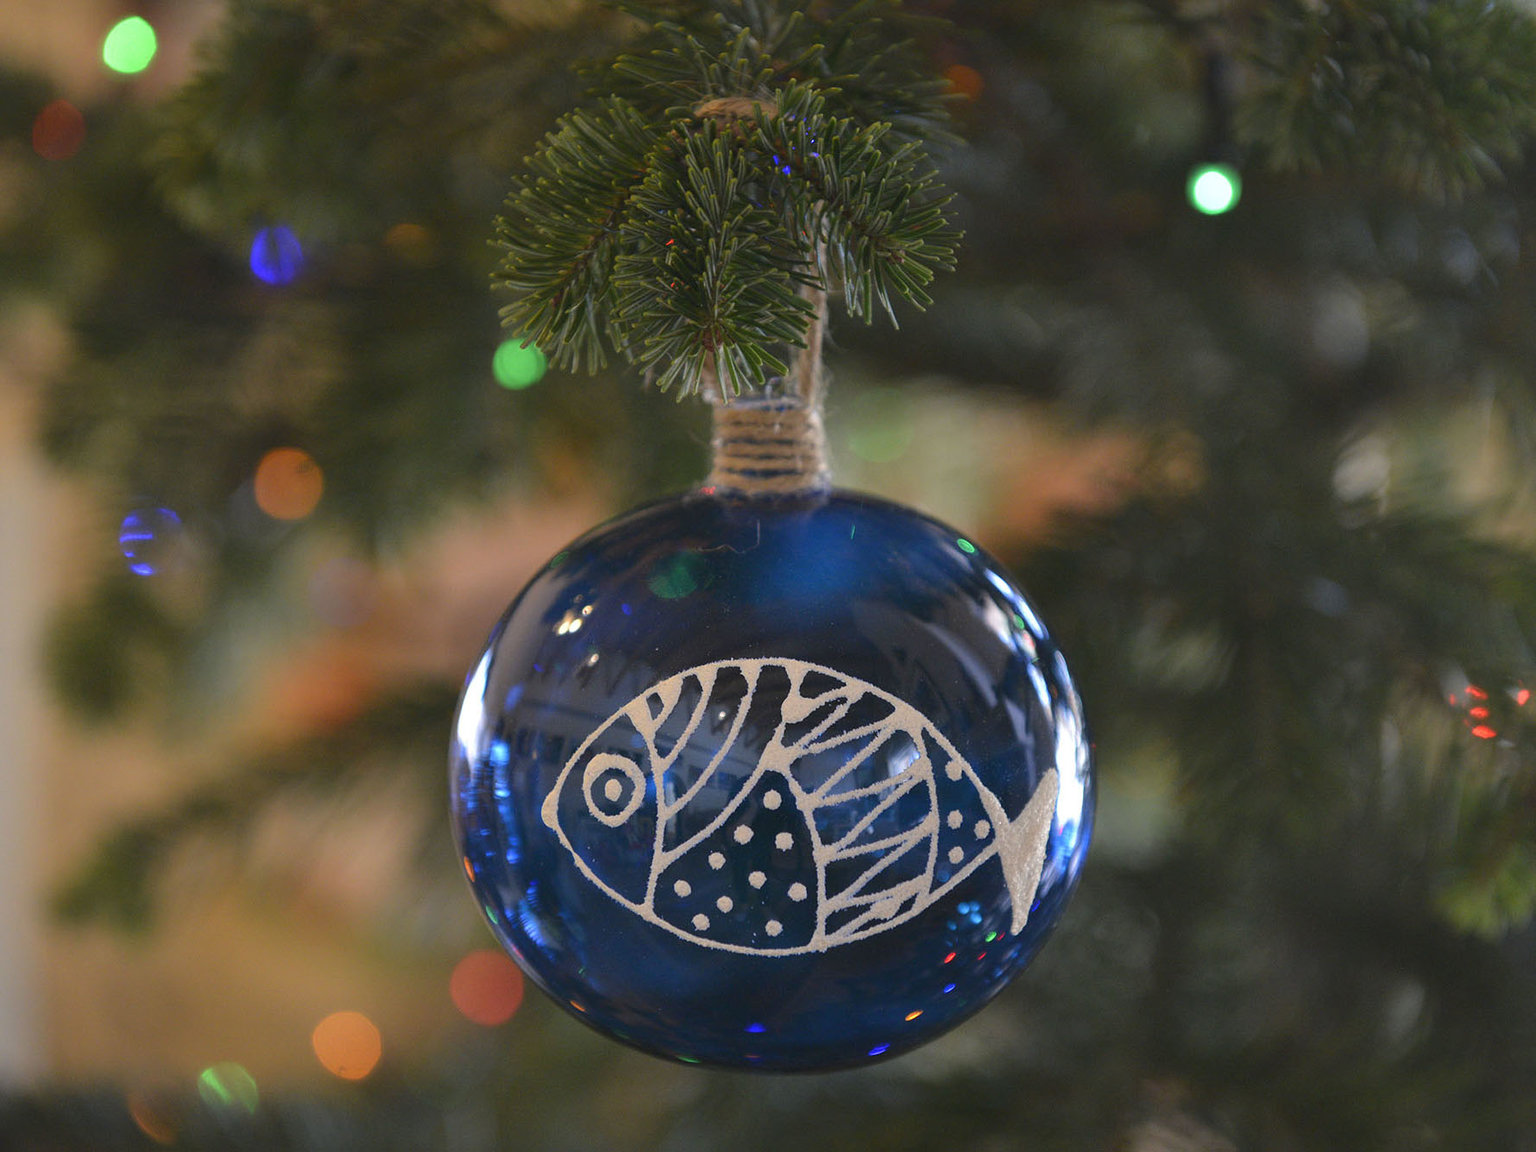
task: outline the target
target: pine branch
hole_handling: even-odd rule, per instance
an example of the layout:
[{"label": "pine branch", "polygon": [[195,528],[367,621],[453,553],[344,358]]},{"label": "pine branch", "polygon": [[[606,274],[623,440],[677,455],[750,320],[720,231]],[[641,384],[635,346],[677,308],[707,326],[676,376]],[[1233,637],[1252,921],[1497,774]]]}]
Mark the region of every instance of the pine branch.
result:
[{"label": "pine branch", "polygon": [[[495,281],[518,295],[503,312],[504,323],[547,348],[556,364],[596,369],[611,348],[664,388],[691,395],[714,377],[729,395],[787,371],[782,349],[805,346],[817,308],[801,296],[801,289],[842,290],[850,313],[868,320],[877,306],[893,319],[896,296],[923,307],[935,271],[951,266],[954,243],[933,168],[921,145],[939,131],[938,85],[922,77],[909,46],[877,17],[892,7],[876,0],[858,0],[822,22],[783,4],[723,1],[677,6],[602,78],[609,91],[591,107],[569,113],[527,163],[530,175],[516,185],[496,229],[505,257]],[[883,101],[901,120],[870,119]],[[624,10],[656,17],[657,10],[628,3]],[[859,53],[871,65],[853,83]],[[855,84],[851,98],[833,79]]]},{"label": "pine branch", "polygon": [[[824,113],[825,100],[807,85],[794,85],[777,96],[778,117],[757,119],[758,147],[771,158],[789,235],[810,239],[816,252],[823,282],[841,284],[849,312],[869,320],[877,303],[894,323],[893,295],[925,307],[931,301],[924,290],[937,269],[952,269],[956,234],[949,230],[944,210],[950,199],[934,192],[935,177],[917,142],[905,142],[886,153],[889,125],[878,123],[859,128],[852,119],[833,119]],[[879,173],[871,188],[870,174]]]},{"label": "pine branch", "polygon": [[606,363],[602,338],[614,302],[610,286],[617,234],[629,202],[666,142],[628,103],[613,97],[592,109],[578,110],[565,117],[528,164],[534,179],[519,186],[510,197],[496,227],[497,245],[507,254],[493,281],[521,295],[501,313],[505,324],[539,342],[557,365],[595,370]]},{"label": "pine branch", "polygon": [[[193,228],[246,245],[254,225],[280,219],[307,239],[372,239],[411,213],[422,219],[409,193],[438,175],[423,160],[423,141],[439,156],[452,144],[495,150],[524,147],[554,117],[547,105],[561,95],[559,79],[576,58],[613,49],[621,40],[616,20],[589,10],[561,25],[531,26],[511,16],[490,0],[361,0],[346,4],[313,5],[280,0],[235,0],[217,34],[200,46],[198,72],[164,108],[152,157],[165,198]],[[452,218],[452,190],[434,189],[445,223]]]},{"label": "pine branch", "polygon": [[[897,0],[855,0],[827,7],[816,18],[780,0],[697,0],[671,5],[632,0],[615,0],[615,6],[652,27],[607,69],[588,75],[608,90],[653,113],[696,102],[700,90],[718,95],[765,92],[799,80],[836,94],[840,111],[860,124],[888,123],[898,139],[932,141],[950,138],[946,105],[952,94],[947,82],[928,76],[929,66],[917,46],[949,28],[945,21],[913,13]],[[736,38],[732,50],[717,57],[709,47]]]},{"label": "pine branch", "polygon": [[788,366],[771,351],[775,345],[801,344],[813,310],[795,291],[801,255],[783,242],[777,213],[753,203],[749,189],[757,174],[732,132],[708,122],[678,140],[678,162],[655,169],[639,190],[613,275],[621,296],[613,315],[614,329],[628,358],[655,376],[658,386],[689,395],[711,366],[726,394],[734,394],[767,376],[784,374]]},{"label": "pine branch", "polygon": [[1536,127],[1536,21],[1509,3],[1453,0],[1428,5],[1414,0],[1349,0],[1326,4],[1286,0],[1267,6],[1251,53],[1259,78],[1255,93],[1242,103],[1240,130],[1281,168],[1346,168],[1384,175],[1421,194],[1454,198],[1501,177],[1504,165],[1518,160]]}]

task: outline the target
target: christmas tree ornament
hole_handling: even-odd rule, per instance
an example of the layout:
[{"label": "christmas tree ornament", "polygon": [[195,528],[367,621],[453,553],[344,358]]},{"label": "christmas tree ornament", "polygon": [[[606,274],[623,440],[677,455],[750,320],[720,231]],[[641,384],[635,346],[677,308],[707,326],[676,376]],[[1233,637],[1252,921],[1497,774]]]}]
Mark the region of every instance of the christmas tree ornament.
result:
[{"label": "christmas tree ornament", "polygon": [[[662,382],[712,401],[714,467],[703,487],[629,513],[579,539],[551,560],[510,605],[465,684],[451,750],[451,801],[464,870],[493,930],[535,983],[578,1018],[635,1047],[691,1063],[784,1070],[844,1067],[907,1051],[978,1011],[1033,958],[1065,908],[1089,844],[1093,794],[1091,754],[1079,700],[1064,662],[1030,603],[998,563],[965,536],[915,510],[831,487],[823,444],[820,358],[829,287],[859,316],[896,294],[923,303],[922,284],[950,257],[942,207],[913,144],[892,138],[891,123],[829,113],[830,86],[791,77],[735,97],[710,86],[790,59],[805,74],[833,61],[787,40],[816,31],[798,16],[776,42],[731,34],[702,67],[700,99],[643,116],[634,98],[571,114],[530,164],[536,174],[509,202],[505,280],[521,293],[511,319],[560,365],[591,357],[605,338]],[[616,69],[621,75],[676,74],[699,50],[694,30],[659,29],[672,49]]]}]

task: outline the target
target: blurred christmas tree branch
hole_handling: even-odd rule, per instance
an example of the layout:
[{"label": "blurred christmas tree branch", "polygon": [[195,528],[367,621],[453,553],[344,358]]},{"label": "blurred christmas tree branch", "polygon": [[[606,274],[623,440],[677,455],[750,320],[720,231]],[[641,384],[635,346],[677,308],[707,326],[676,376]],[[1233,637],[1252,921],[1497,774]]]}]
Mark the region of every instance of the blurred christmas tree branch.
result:
[{"label": "blurred christmas tree branch", "polygon": [[[917,290],[900,329],[834,326],[832,419],[864,380],[1048,405],[1069,429],[1128,429],[1139,450],[1126,496],[1049,544],[997,535],[1019,562],[1082,686],[1107,781],[1101,838],[1071,920],[999,1007],[931,1056],[828,1082],[693,1081],[622,1146],[926,1148],[964,1140],[1045,1148],[1511,1148],[1531,1128],[1536,1002],[1529,923],[1536,908],[1536,734],[1532,729],[1536,420],[1536,178],[1525,158],[1536,123],[1536,32],[1516,4],[1012,2],[792,5],[759,0],[535,7],[391,0],[344,4],[235,0],[188,86],[163,106],[115,99],[87,109],[93,143],[70,164],[19,169],[0,247],[8,296],[42,295],[70,325],[74,355],[43,395],[43,445],[102,491],[101,577],[59,616],[50,650],[62,694],[93,716],[120,719],[210,700],[209,668],[236,659],[253,618],[293,623],[315,542],[338,539],[362,557],[395,556],[453,505],[509,490],[549,492],[568,458],[635,499],[698,480],[699,416],[614,371],[506,393],[489,376],[497,335],[490,220],[505,209],[499,241],[533,254],[550,235],[612,238],[592,211],[615,156],[635,168],[624,201],[648,206],[622,263],[517,317],[589,365],[605,345],[651,347],[658,379],[687,345],[658,300],[636,299],[623,332],[571,307],[655,284],[686,188],[736,180],[742,152],[810,155],[809,135],[893,154],[913,138],[938,139],[935,170],[909,173],[928,226],[938,180],[955,193],[943,212],[968,237],[950,277],[854,288],[861,314]],[[283,796],[321,793],[414,758],[437,789],[453,684],[383,698],[347,726],[234,764],[107,839],[61,898],[71,916],[145,925],[175,852],[200,836],[238,836]],[[795,344],[802,283],[848,281],[844,267],[753,245],[773,221],[766,206],[734,219],[743,257],[781,278],[752,337]],[[325,470],[325,498],[303,522],[277,522],[255,506],[250,477],[266,451],[298,445]],[[124,570],[113,526],[134,508],[178,512],[185,546],[150,580]],[[1185,178],[1220,143],[1245,178],[1238,209],[1209,219],[1188,207]],[[303,274],[280,286],[254,280],[247,257],[256,229],[283,223],[304,246]],[[738,85],[779,112],[700,122],[697,104]],[[50,95],[38,81],[4,76],[0,107],[19,125]],[[503,205],[517,157],[542,148],[552,165]],[[790,163],[789,218],[826,196]],[[1031,496],[1008,486],[1028,449],[1007,449],[995,504]],[[770,53],[719,33],[734,20],[784,48]],[[915,63],[944,72],[947,92],[910,83]],[[804,30],[830,20],[840,34],[812,51]],[[591,188],[569,177],[608,148]],[[261,1147],[325,1147],[267,1133]],[[944,143],[940,107],[966,146]],[[984,420],[956,400],[953,424]],[[1227,69],[1214,101],[1207,65]]]},{"label": "blurred christmas tree branch", "polygon": [[[435,754],[439,741],[433,739],[445,712],[453,706],[453,692],[436,683],[407,688],[372,703],[361,715],[341,726],[291,743],[226,768],[179,797],[171,807],[120,825],[59,891],[55,909],[70,921],[98,920],[137,932],[153,927],[157,902],[156,882],[180,848],[201,837],[240,841],[275,800],[297,793],[315,799],[386,771],[399,771],[406,779],[423,780],[416,766]],[[428,799],[446,803],[441,787],[428,788]]]},{"label": "blurred christmas tree branch", "polygon": [[662,388],[693,395],[710,376],[729,397],[789,372],[777,347],[805,347],[816,310],[801,290],[840,288],[849,313],[868,319],[877,306],[894,319],[893,297],[922,305],[935,270],[952,265],[953,247],[931,165],[919,144],[944,131],[941,85],[931,80],[908,39],[900,5],[874,0],[822,7],[819,19],[791,6],[730,1],[681,7],[691,19],[660,22],[598,79],[599,102],[568,114],[529,161],[498,223],[498,244],[504,254],[497,282],[517,295],[502,314],[508,327],[551,348],[556,364],[597,369],[610,345]]},{"label": "blurred christmas tree branch", "polygon": [[[839,8],[827,44],[804,39],[809,23],[774,4],[674,4],[655,33],[575,5],[553,24],[517,25],[489,6],[385,2],[338,9],[242,2],[205,52],[197,78],[162,113],[121,113],[120,150],[102,150],[85,178],[65,188],[67,210],[103,250],[87,290],[71,297],[80,353],[48,396],[46,444],[130,503],[165,503],[195,527],[203,551],[194,560],[198,610],[162,603],[163,594],[116,574],[62,624],[54,647],[60,678],[99,713],[127,700],[146,643],[186,665],[219,605],[236,603],[292,557],[307,533],[349,532],[376,550],[413,522],[527,464],[527,421],[506,422],[500,398],[483,386],[492,324],[483,229],[499,192],[490,177],[553,120],[575,91],[542,86],[578,58],[612,51],[638,34],[612,75],[590,73],[625,96],[584,106],[545,147],[575,149],[530,186],[501,242],[543,252],[543,231],[574,218],[571,173],[598,139],[637,162],[657,146],[648,129],[619,130],[631,108],[694,118],[698,100],[732,87],[779,93],[778,115],[689,132],[697,176],[729,169],[739,130],[759,154],[809,153],[811,137],[876,148],[873,129],[900,143],[941,131],[936,91],[904,89],[914,49],[899,20],[876,36],[867,17],[896,15],[886,4]],[[1167,630],[1194,603],[1219,654],[1221,696],[1159,694],[1146,702],[1181,719],[1180,742],[1226,724],[1191,785],[1214,805],[1238,787],[1277,788],[1296,771],[1325,788],[1360,752],[1306,722],[1331,713],[1306,677],[1315,667],[1342,668],[1339,646],[1369,641],[1381,682],[1353,688],[1366,715],[1380,716],[1394,685],[1464,666],[1470,676],[1517,680],[1525,651],[1462,654],[1470,635],[1458,605],[1506,602],[1526,572],[1523,552],[1493,553],[1443,521],[1430,540],[1333,515],[1330,478],[1347,437],[1394,398],[1446,394],[1444,363],[1524,352],[1524,329],[1480,321],[1486,286],[1513,258],[1500,248],[1500,217],[1518,202],[1472,197],[1454,215],[1394,198],[1389,185],[1367,199],[1365,229],[1440,230],[1469,244],[1470,279],[1422,245],[1406,256],[1352,239],[1355,216],[1330,188],[1274,184],[1263,227],[1226,235],[1227,254],[1269,269],[1271,284],[1238,279],[1240,263],[1195,270],[1210,251],[1167,204],[1129,225],[1109,191],[1126,179],[1145,206],[1161,163],[1182,161],[1200,131],[1137,175],[1123,168],[1126,143],[1095,119],[1102,101],[1070,78],[1074,60],[1135,46],[1145,67],[1116,74],[1122,97],[1201,108],[1198,67],[1211,17],[1153,4],[1168,33],[1135,22],[1133,5],[959,6],[959,44],[991,36],[998,83],[1060,83],[1044,120],[1021,108],[1033,151],[1000,150],[1001,105],[966,112],[975,147],[947,159],[969,220],[990,220],[994,239],[967,254],[970,283],[993,283],[980,303],[962,287],[936,291],[933,319],[909,330],[915,345],[951,374],[989,383],[1005,362],[1016,388],[1053,394],[1088,417],[1171,417],[1202,445],[1201,495],[1177,508],[1181,528],[1169,535],[1166,507],[1138,506],[1076,553],[1079,564],[1130,564],[1119,582],[1064,580],[1041,566],[1057,612],[1087,647],[1119,657],[1139,634],[1166,661]],[[1420,147],[1408,112],[1352,127],[1360,146],[1345,156],[1327,134],[1339,126],[1278,93],[1313,89],[1318,68],[1365,93],[1375,73],[1396,77],[1422,30],[1399,5],[1234,9],[1222,43],[1237,62],[1265,64],[1235,87],[1249,145],[1285,164],[1363,162],[1356,179],[1406,174],[1371,158],[1400,158],[1420,190],[1461,190],[1518,155],[1531,93],[1499,78],[1520,73],[1528,26],[1511,10],[1445,6],[1437,49],[1476,58],[1486,82],[1439,88],[1440,142],[1460,142],[1484,159]],[[1305,293],[1326,272],[1398,293],[1367,361],[1333,365],[1293,334],[1262,329],[1265,293]],[[237,481],[270,445],[298,441],[326,464],[327,500],[310,524],[290,529],[264,523]],[[235,238],[260,221],[289,220],[314,248],[305,277],[280,294],[251,283]],[[635,185],[648,208],[619,267],[635,292],[653,291],[679,184]],[[593,413],[631,411],[540,392],[520,408],[541,435],[617,437]],[[1273,619],[1311,587],[1343,588],[1331,648]],[[548,332],[572,358],[596,338],[569,310]],[[1029,345],[991,363],[1023,301],[1034,329]],[[671,321],[642,319],[631,338],[668,360]],[[1279,445],[1306,473],[1277,480],[1253,443]],[[792,289],[770,335],[793,343],[803,306]],[[1429,629],[1410,650],[1380,617]],[[844,120],[825,118],[818,93],[836,89]],[[1272,235],[1313,229],[1309,255]],[[1488,99],[1504,134],[1479,143]],[[1309,535],[1255,535],[1255,524],[1292,525]],[[1125,700],[1123,676],[1105,672],[1105,698]],[[1396,558],[1391,588],[1373,571],[1377,555]],[[979,163],[1012,165],[1019,179],[985,177]],[[1414,341],[1460,342],[1429,360]],[[878,283],[854,299],[866,307],[890,296]],[[694,37],[737,29],[719,51]],[[1437,582],[1462,572],[1461,591],[1446,597]],[[1079,611],[1063,588],[1094,589]],[[1084,226],[1096,234],[1086,253],[1072,247]],[[802,256],[769,259],[779,271],[801,267]],[[570,301],[600,298],[610,289],[568,291]],[[1090,168],[1052,168],[1063,151]],[[879,353],[845,332],[852,355]],[[1351,22],[1337,32],[1313,26],[1324,17]],[[1517,276],[1498,299],[1525,299]],[[1260,591],[1294,565],[1291,585]]]}]

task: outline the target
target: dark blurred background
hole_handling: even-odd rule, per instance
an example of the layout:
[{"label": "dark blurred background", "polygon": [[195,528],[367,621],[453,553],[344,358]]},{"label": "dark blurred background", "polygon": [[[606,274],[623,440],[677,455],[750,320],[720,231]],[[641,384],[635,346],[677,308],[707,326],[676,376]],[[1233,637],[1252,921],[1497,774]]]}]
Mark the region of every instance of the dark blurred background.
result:
[{"label": "dark blurred background", "polygon": [[939,153],[967,241],[930,309],[870,327],[833,315],[828,416],[837,481],[906,501],[959,526],[1013,565],[1070,659],[1094,729],[1102,777],[1097,838],[1075,903],[1040,958],[989,1010],[925,1050],[863,1071],[767,1080],[671,1065],[604,1042],[545,1003],[492,948],[459,874],[445,812],[445,750],[453,696],[503,605],[550,554],[608,514],[699,481],[706,469],[707,411],[657,394],[624,370],[569,378],[498,330],[490,226],[520,159],[583,90],[574,65],[618,51],[636,25],[588,0],[9,0],[0,24],[0,1148],[73,1149],[937,1149],[1167,1152],[1536,1149],[1536,497],[1536,173],[1523,157],[1536,125],[1536,16],[1517,0],[928,0],[903,7],[950,21],[922,44],[952,88],[957,143]]}]

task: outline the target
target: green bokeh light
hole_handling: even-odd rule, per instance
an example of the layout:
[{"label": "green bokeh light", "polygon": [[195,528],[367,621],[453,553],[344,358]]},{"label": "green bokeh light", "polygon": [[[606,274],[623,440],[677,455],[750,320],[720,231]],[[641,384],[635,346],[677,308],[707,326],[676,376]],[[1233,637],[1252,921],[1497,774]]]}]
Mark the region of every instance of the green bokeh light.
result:
[{"label": "green bokeh light", "polygon": [[537,346],[530,344],[525,346],[520,339],[512,338],[500,344],[493,357],[493,374],[498,383],[509,389],[518,390],[528,387],[541,379],[547,369],[547,358]]},{"label": "green bokeh light", "polygon": [[900,459],[912,444],[916,430],[905,396],[894,388],[873,388],[856,395],[851,407],[851,429],[848,435],[848,445],[853,454],[861,460],[875,464],[888,464]]},{"label": "green bokeh light", "polygon": [[204,1069],[198,1077],[198,1092],[208,1106],[222,1108],[239,1107],[254,1114],[258,1104],[258,1091],[256,1082],[249,1072],[240,1064],[232,1062],[223,1062]]},{"label": "green bokeh light", "polygon": [[696,552],[683,551],[675,554],[658,564],[652,572],[647,582],[651,592],[659,598],[667,600],[682,599],[713,582],[708,559]]},{"label": "green bokeh light", "polygon": [[133,74],[143,71],[153,60],[157,51],[157,38],[153,28],[142,16],[130,16],[115,24],[104,39],[102,49],[102,58],[107,67],[122,74]]},{"label": "green bokeh light", "polygon": [[1226,164],[1202,164],[1191,170],[1187,184],[1187,193],[1190,203],[1197,211],[1209,215],[1223,214],[1235,207],[1241,197],[1241,179],[1236,170]]}]

